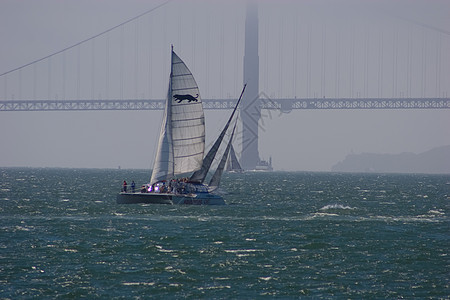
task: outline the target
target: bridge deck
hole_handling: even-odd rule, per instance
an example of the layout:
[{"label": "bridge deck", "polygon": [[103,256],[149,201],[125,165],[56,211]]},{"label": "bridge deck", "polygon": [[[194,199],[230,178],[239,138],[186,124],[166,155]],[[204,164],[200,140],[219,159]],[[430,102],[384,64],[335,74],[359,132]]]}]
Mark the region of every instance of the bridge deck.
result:
[{"label": "bridge deck", "polygon": [[[395,99],[379,98],[339,98],[319,99],[315,98],[293,99],[273,99],[261,98],[260,103],[262,109],[267,109],[280,110],[284,112],[289,112],[294,109],[450,109],[450,98],[399,98]],[[71,111],[94,110],[163,110],[165,100],[143,100],[129,99],[127,100],[22,100],[0,101],[0,111]],[[236,103],[237,99],[204,99],[203,102],[204,109],[213,109],[217,110],[226,109],[232,109]]]}]

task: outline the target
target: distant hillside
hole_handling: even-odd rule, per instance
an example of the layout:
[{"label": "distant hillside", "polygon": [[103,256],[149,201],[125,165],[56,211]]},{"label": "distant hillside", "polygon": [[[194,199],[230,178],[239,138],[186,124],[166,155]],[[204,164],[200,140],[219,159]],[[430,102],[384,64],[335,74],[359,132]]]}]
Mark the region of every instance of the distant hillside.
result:
[{"label": "distant hillside", "polygon": [[338,163],[332,167],[332,171],[337,172],[368,172],[391,173],[420,173],[443,174],[450,174],[450,145],[440,147],[418,154],[411,153],[391,154],[375,154],[371,153],[353,154],[348,155],[343,161]]}]

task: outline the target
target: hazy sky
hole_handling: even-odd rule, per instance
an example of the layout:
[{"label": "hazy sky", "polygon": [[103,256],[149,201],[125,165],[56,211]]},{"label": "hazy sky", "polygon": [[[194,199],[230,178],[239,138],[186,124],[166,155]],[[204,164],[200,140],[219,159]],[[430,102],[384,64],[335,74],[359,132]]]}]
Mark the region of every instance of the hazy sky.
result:
[{"label": "hazy sky", "polygon": [[[389,1],[323,0],[319,1],[259,1],[259,19],[260,91],[273,98],[304,97],[450,97],[450,1],[404,0]],[[167,88],[171,43],[197,79],[203,98],[221,98],[236,97],[242,87],[242,66],[245,8],[244,1],[187,1],[173,1],[139,19],[45,60],[0,78],[0,100],[37,99],[116,99],[140,98],[163,99]],[[325,171],[350,153],[372,152],[377,153],[423,152],[434,147],[450,144],[450,110],[295,110],[288,114],[272,111],[263,111],[260,133],[260,154],[265,160],[272,156],[275,169]],[[72,167],[151,168],[163,111],[88,111],[84,112],[0,112],[0,166]],[[113,27],[148,10],[165,1],[65,0],[0,0],[0,74],[59,51]],[[207,141],[213,139],[230,112],[206,110]]]}]

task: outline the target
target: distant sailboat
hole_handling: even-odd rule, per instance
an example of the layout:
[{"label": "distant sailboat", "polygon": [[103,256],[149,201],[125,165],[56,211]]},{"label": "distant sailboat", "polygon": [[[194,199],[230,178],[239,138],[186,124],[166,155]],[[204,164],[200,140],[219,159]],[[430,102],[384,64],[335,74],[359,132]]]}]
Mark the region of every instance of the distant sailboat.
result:
[{"label": "distant sailboat", "polygon": [[227,164],[226,171],[228,172],[237,173],[241,173],[244,171],[240,164],[238,160],[233,146],[231,145],[228,159]]},{"label": "distant sailboat", "polygon": [[[210,192],[218,187],[225,163],[221,161],[208,186],[204,182],[216,155],[231,123],[237,121],[234,117],[245,87],[225,127],[206,156],[204,158],[205,140],[205,125],[203,108],[199,90],[193,75],[184,63],[175,53],[172,48],[171,65],[171,71],[168,91],[157,151],[150,183],[143,186],[140,191],[131,193],[121,192],[117,197],[117,203],[125,204],[136,203],[179,204],[218,205],[226,204],[221,196]],[[233,132],[224,154],[228,155],[235,126],[234,124]]]}]

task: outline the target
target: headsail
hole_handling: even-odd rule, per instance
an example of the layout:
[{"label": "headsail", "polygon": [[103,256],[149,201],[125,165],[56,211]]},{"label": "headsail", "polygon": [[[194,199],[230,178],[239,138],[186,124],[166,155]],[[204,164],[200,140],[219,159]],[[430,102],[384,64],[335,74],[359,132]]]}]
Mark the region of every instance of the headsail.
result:
[{"label": "headsail", "polygon": [[151,180],[152,183],[172,177],[175,175],[195,171],[201,168],[204,154],[205,142],[205,127],[204,116],[201,98],[197,84],[192,74],[185,64],[172,50],[171,69],[170,79],[163,122],[161,128],[160,137]]},{"label": "headsail", "polygon": [[[150,182],[152,184],[158,181],[166,179],[168,177],[173,176],[174,169],[173,168],[173,152],[171,132],[171,123],[169,120],[171,113],[171,107],[167,100],[166,103],[159,139],[158,148],[157,150]],[[170,94],[171,86],[170,88],[171,83],[169,81],[169,90],[168,94],[167,99],[171,98]]]},{"label": "headsail", "polygon": [[195,172],[190,178],[190,181],[203,183],[208,173],[212,163],[219,148],[233,118],[237,108],[241,100],[246,87],[246,84],[245,84],[235,107],[227,123],[217,139],[209,151],[204,159],[200,169]]}]

